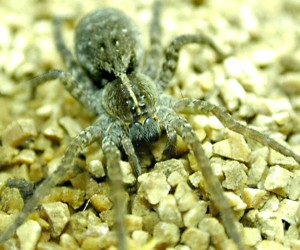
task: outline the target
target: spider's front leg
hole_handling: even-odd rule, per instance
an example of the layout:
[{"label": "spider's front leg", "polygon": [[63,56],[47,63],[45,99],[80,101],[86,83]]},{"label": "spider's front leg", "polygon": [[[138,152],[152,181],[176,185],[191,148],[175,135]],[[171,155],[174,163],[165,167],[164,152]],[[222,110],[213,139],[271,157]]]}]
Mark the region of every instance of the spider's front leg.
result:
[{"label": "spider's front leg", "polygon": [[271,148],[280,153],[288,157],[293,157],[300,165],[300,156],[291,150],[277,142],[273,139],[266,135],[260,132],[243,125],[232,118],[229,114],[218,107],[205,101],[187,98],[180,100],[174,105],[174,109],[179,113],[186,114],[212,114],[216,116],[221,122],[225,127],[246,137],[256,141]]},{"label": "spider's front leg", "polygon": [[94,142],[94,141],[102,139],[101,127],[99,127],[98,121],[93,125],[89,126],[73,139],[56,171],[47,177],[36,189],[32,197],[27,200],[22,210],[15,220],[0,236],[0,245],[6,241],[13,236],[16,230],[27,218],[34,210],[39,203],[41,198],[46,195],[47,195],[51,188],[55,187],[59,183],[67,176],[68,172],[72,170],[74,166],[76,158],[82,151],[86,147]]},{"label": "spider's front leg", "polygon": [[117,121],[112,121],[108,127],[106,131],[106,135],[102,142],[102,149],[106,159],[108,176],[111,184],[111,193],[116,221],[115,222],[115,229],[117,233],[118,245],[118,250],[127,250],[127,243],[126,238],[127,232],[124,220],[124,217],[126,213],[126,200],[124,194],[124,190],[121,170],[120,165],[121,155],[120,151],[118,147],[122,145],[129,159],[129,161],[136,175],[139,175],[141,170],[139,163],[132,144],[123,127],[118,124]]},{"label": "spider's front leg", "polygon": [[240,250],[244,249],[243,243],[237,226],[237,221],[229,204],[225,196],[224,195],[222,187],[219,181],[212,171],[209,160],[205,154],[204,150],[201,145],[201,143],[193,129],[186,119],[177,115],[173,109],[167,108],[160,108],[158,112],[159,122],[164,128],[168,124],[182,137],[184,141],[190,148],[194,154],[198,166],[202,173],[207,186],[208,191],[210,195],[211,199],[221,215],[223,223],[229,236],[231,237],[236,244]]}]

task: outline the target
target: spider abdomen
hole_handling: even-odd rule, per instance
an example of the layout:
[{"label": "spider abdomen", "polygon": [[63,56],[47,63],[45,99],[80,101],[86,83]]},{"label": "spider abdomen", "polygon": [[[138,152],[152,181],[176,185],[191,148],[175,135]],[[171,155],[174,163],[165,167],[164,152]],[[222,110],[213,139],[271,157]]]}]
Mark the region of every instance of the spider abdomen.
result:
[{"label": "spider abdomen", "polygon": [[75,50],[78,61],[81,67],[85,69],[95,84],[102,86],[111,81],[122,74],[129,74],[139,69],[144,56],[144,51],[141,34],[137,26],[129,17],[119,10],[111,8],[106,8],[104,9],[99,9],[84,17],[79,23],[76,29],[75,40]]}]

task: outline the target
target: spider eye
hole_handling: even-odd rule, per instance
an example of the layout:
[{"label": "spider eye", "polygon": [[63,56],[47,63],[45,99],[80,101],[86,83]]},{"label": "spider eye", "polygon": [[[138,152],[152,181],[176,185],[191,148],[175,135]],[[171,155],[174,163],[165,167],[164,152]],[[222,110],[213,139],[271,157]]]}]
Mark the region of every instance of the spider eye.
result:
[{"label": "spider eye", "polygon": [[146,108],[146,104],[144,103],[139,103],[139,107],[144,111]]},{"label": "spider eye", "polygon": [[135,114],[137,110],[138,109],[134,106],[130,108],[132,109],[130,110],[132,114]]}]

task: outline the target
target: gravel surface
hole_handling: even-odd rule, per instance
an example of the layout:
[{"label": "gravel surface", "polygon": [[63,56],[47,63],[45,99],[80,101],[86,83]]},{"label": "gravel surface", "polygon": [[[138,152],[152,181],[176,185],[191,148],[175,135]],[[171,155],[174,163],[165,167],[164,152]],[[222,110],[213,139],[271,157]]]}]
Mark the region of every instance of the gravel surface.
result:
[{"label": "gravel surface", "polygon": [[[189,45],[182,50],[176,75],[167,91],[178,98],[184,97],[203,98],[210,102],[225,107],[233,117],[281,142],[300,154],[300,61],[299,38],[300,0],[230,0],[226,1],[216,0],[166,0],[164,6],[162,24],[164,32],[162,39],[165,46],[176,36],[187,33],[203,33],[213,38],[220,47],[234,54],[221,63],[216,63],[214,54],[210,49],[196,45]],[[31,98],[28,80],[52,68],[65,69],[53,40],[52,29],[52,18],[57,15],[65,16],[71,19],[63,28],[68,47],[73,48],[73,37],[76,21],[87,13],[100,7],[115,7],[121,9],[136,21],[143,32],[147,49],[152,1],[108,0],[97,1],[63,0],[31,0],[7,1],[3,0],[0,9],[0,133],[1,137],[0,156],[0,233],[10,224],[24,205],[23,198],[31,195],[33,191],[31,182],[38,182],[54,171],[71,139],[94,120],[95,116],[86,110],[64,90],[58,81],[49,82],[39,87],[35,99]],[[198,115],[187,117],[195,129],[230,202],[235,214],[239,220],[245,245],[251,249],[300,249],[299,228],[300,169],[295,161],[227,129],[213,116]],[[165,139],[164,137],[151,148],[157,163],[150,166],[149,171],[138,178],[139,189],[128,196],[133,212],[126,217],[131,249],[233,249],[215,210],[206,194],[202,175],[195,165],[193,156],[179,138],[176,158],[160,161]],[[0,249],[116,249],[115,234],[111,231],[114,219],[102,152],[97,145],[92,145],[83,152],[84,157],[77,162],[87,171],[76,170],[77,174],[61,186],[53,188],[41,201],[41,205],[17,231],[15,236]],[[128,162],[121,162],[124,182],[130,185],[136,181]],[[26,179],[25,183],[10,181],[10,185],[5,182],[11,178]]]}]

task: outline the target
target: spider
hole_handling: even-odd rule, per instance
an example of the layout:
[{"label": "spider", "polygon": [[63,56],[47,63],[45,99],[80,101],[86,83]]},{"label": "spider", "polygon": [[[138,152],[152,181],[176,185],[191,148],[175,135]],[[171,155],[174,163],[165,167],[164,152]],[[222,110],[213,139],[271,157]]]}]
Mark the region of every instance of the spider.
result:
[{"label": "spider", "polygon": [[124,222],[125,202],[120,167],[122,151],[126,154],[136,176],[142,173],[143,169],[135,152],[137,147],[156,141],[160,138],[162,133],[166,133],[168,140],[163,154],[167,157],[176,149],[176,142],[178,134],[192,151],[205,179],[210,198],[219,212],[227,233],[233,240],[239,249],[245,249],[238,228],[238,223],[224,195],[223,190],[217,178],[213,173],[209,160],[204,151],[198,138],[191,125],[181,114],[195,115],[199,114],[214,115],[222,122],[224,126],[244,136],[257,141],[287,156],[291,156],[300,164],[300,156],[263,134],[239,123],[221,108],[202,100],[186,98],[178,99],[164,93],[175,72],[180,50],[184,45],[193,43],[208,45],[222,61],[226,56],[210,38],[202,34],[177,36],[170,44],[164,53],[160,41],[161,34],[160,19],[162,4],[156,0],[153,10],[153,19],[151,25],[151,46],[147,59],[144,64],[144,50],[140,31],[134,22],[122,12],[116,9],[99,9],[89,14],[82,19],[76,28],[75,41],[76,60],[63,41],[61,28],[63,19],[59,18],[54,19],[56,45],[69,71],[52,70],[32,80],[33,90],[39,85],[51,80],[58,79],[77,101],[97,115],[96,121],[85,129],[72,140],[57,170],[40,184],[12,225],[0,235],[0,243],[6,241],[34,210],[41,198],[53,187],[62,181],[75,164],[75,160],[86,147],[95,142],[101,142],[103,152],[106,159],[107,171],[111,184],[111,193],[116,216],[115,223],[118,240],[118,249],[122,250],[127,249],[125,233],[126,227]]}]

